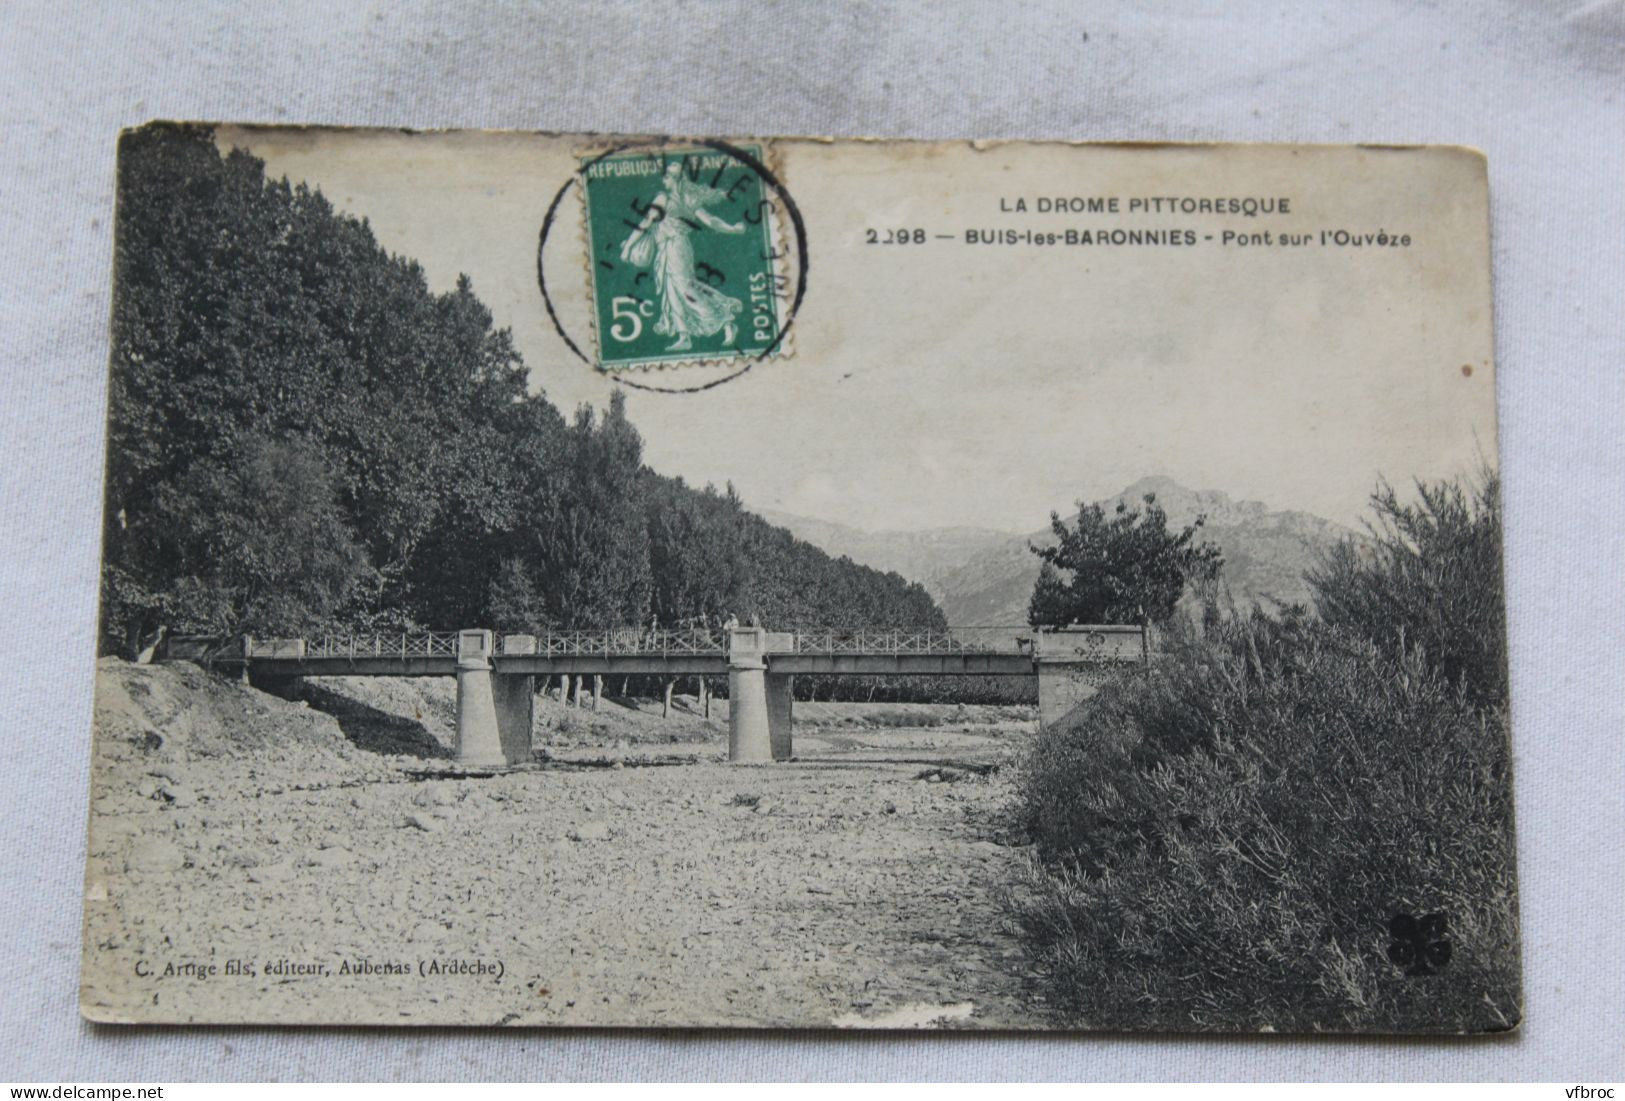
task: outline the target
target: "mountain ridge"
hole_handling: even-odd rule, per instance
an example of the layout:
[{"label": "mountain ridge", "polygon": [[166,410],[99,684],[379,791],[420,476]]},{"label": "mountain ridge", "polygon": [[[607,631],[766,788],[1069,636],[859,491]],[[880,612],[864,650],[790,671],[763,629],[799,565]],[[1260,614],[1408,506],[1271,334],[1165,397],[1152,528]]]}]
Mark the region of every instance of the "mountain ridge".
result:
[{"label": "mountain ridge", "polygon": [[908,579],[923,583],[950,562],[1023,536],[1011,532],[971,526],[952,526],[911,531],[890,529],[876,531],[767,508],[751,508],[758,516],[833,555],[847,557],[860,564],[884,571],[895,572]]},{"label": "mountain ridge", "polygon": [[[1053,545],[1054,535],[1049,525],[1023,535],[965,526],[915,531],[871,531],[774,510],[755,510],[767,520],[833,555],[843,555],[861,564],[893,572],[923,585],[955,626],[1012,626],[1026,624],[1026,607],[1040,562],[1028,547]],[[1167,514],[1170,528],[1178,529],[1204,518],[1198,538],[1217,544],[1225,558],[1223,579],[1239,607],[1257,603],[1269,607],[1312,602],[1304,574],[1333,543],[1358,534],[1342,525],[1300,510],[1274,510],[1261,501],[1234,498],[1220,490],[1191,490],[1163,475],[1143,477],[1100,503],[1109,511],[1121,502],[1137,508],[1150,493]],[[1075,507],[1059,514],[1068,521],[1076,517]]]}]

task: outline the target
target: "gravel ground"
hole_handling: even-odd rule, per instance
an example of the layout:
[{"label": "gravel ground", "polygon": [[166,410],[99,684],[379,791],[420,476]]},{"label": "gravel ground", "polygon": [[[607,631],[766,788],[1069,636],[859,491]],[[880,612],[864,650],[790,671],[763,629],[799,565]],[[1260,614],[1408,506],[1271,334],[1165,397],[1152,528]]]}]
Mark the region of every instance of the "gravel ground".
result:
[{"label": "gravel ground", "polygon": [[[104,662],[98,680],[83,1009],[95,1020],[199,1022],[926,1027],[1030,1027],[1044,1025],[1042,1004],[999,899],[1028,855],[1000,825],[1010,788],[1000,768],[1026,736],[1022,725],[797,731],[797,760],[770,766],[727,766],[719,735],[664,744],[623,738],[558,746],[536,767],[459,779],[446,759],[359,750],[329,714],[174,666],[155,668]],[[373,701],[374,707],[428,713],[435,701]]]}]

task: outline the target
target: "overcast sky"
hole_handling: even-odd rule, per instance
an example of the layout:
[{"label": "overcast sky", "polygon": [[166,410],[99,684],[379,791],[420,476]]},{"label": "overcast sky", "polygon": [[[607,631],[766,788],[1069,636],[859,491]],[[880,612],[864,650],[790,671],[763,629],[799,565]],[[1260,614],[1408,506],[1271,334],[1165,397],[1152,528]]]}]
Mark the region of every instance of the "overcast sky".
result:
[{"label": "overcast sky", "polygon": [[[791,355],[701,395],[630,393],[629,408],[654,469],[699,483],[733,481],[747,502],[870,529],[969,525],[1028,532],[1077,499],[1106,497],[1147,474],[1355,523],[1379,474],[1397,482],[1458,474],[1496,452],[1482,165],[1472,154],[1253,147],[1236,149],[937,145],[889,146],[781,142],[774,161],[807,221],[810,280]],[[569,354],[546,315],[536,281],[538,232],[549,201],[570,174],[581,141],[533,136],[368,134],[360,136],[221,130],[222,145],[242,144],[266,160],[269,173],[318,186],[339,208],[369,219],[383,246],[421,261],[435,290],[450,288],[460,271],[515,339],[537,387],[563,408],[606,402],[614,382]],[[1049,247],[963,244],[965,229],[1063,231],[1069,228],[1272,232],[1270,247]],[[565,327],[590,349],[579,198],[569,194],[545,260]],[[1291,215],[1267,217],[1127,213],[1131,196],[1286,196]],[[1408,248],[1280,248],[1279,233],[1344,229],[1413,237]],[[1121,197],[1119,215],[1009,213],[1000,206],[1052,195]],[[867,228],[925,227],[932,239],[920,246],[867,245]],[[640,381],[686,378],[678,367]]]}]

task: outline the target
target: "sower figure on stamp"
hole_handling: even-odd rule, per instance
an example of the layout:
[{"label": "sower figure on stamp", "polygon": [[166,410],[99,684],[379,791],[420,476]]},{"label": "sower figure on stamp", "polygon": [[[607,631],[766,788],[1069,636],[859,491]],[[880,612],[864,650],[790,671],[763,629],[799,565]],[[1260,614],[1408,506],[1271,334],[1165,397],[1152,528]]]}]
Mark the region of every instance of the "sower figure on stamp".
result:
[{"label": "sower figure on stamp", "polygon": [[667,350],[676,351],[692,349],[694,337],[708,337],[721,330],[723,347],[732,345],[737,337],[736,319],[743,310],[742,301],[724,294],[698,275],[689,234],[702,225],[724,234],[737,235],[745,232],[744,223],[729,223],[707,211],[706,206],[725,199],[723,192],[688,178],[679,163],[671,162],[665,169],[662,191],[651,204],[641,223],[620,247],[621,258],[640,267],[652,264],[660,313],[654,327],[655,332],[676,338]]}]

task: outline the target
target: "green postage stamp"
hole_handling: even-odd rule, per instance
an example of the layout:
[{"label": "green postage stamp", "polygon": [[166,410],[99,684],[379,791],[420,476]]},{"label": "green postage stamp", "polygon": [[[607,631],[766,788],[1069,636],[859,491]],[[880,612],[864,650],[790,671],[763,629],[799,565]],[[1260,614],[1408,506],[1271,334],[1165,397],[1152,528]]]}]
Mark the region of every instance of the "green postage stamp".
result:
[{"label": "green postage stamp", "polygon": [[764,164],[762,146],[729,146],[719,142],[715,146],[647,144],[581,157],[580,183],[584,202],[590,290],[598,367],[607,371],[698,362],[722,363],[786,354],[785,251],[778,242],[777,211],[787,199]]}]

